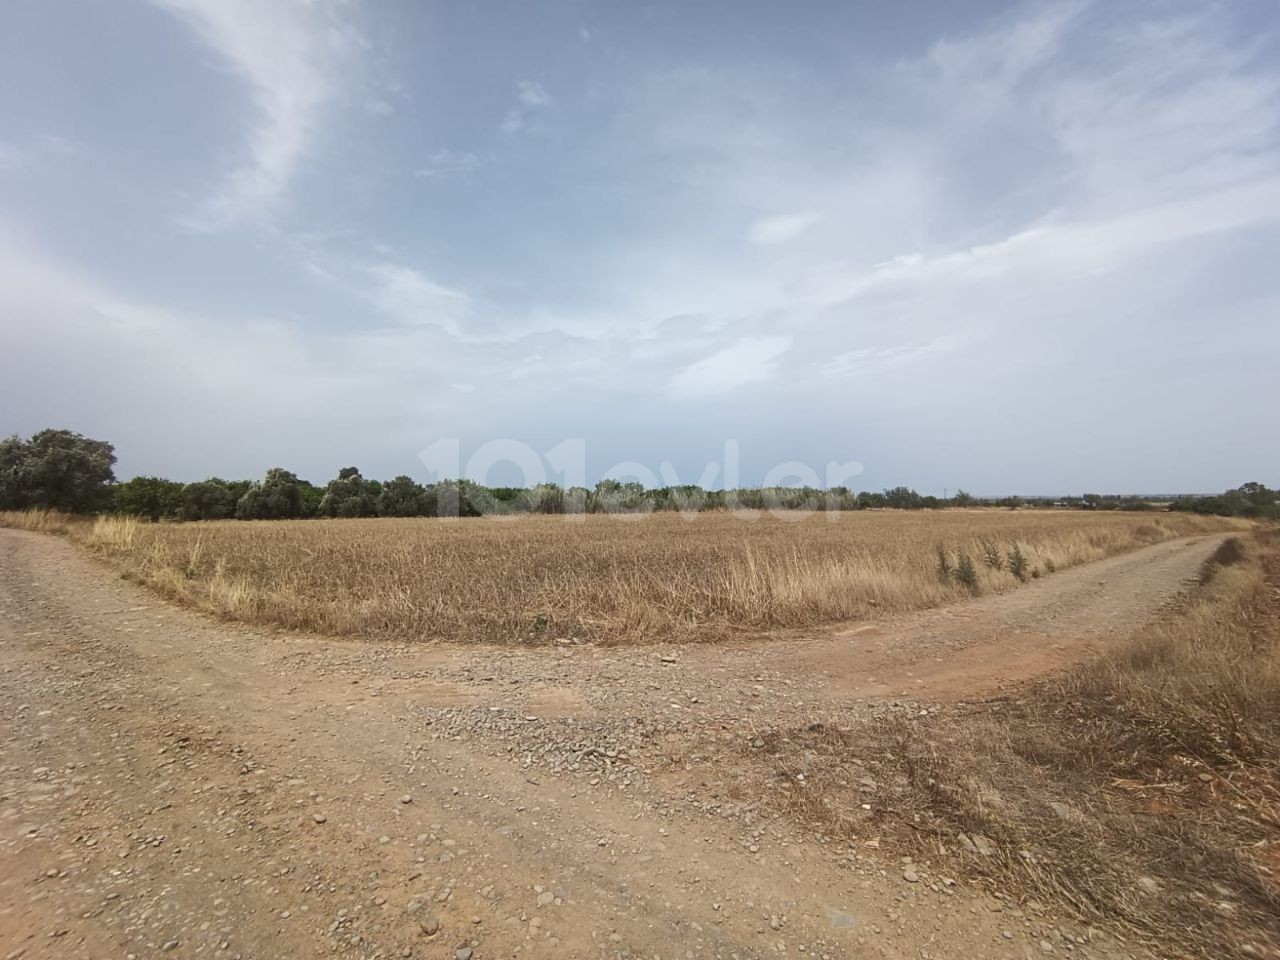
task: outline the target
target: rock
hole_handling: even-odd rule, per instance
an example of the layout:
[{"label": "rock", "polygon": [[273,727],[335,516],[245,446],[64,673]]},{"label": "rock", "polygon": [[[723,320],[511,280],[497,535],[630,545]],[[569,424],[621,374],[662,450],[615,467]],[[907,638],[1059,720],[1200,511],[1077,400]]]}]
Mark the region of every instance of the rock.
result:
[{"label": "rock", "polygon": [[1048,805],[1055,815],[1060,819],[1066,821],[1072,820],[1074,816],[1072,809],[1068,804],[1057,801],[1050,801]]},{"label": "rock", "polygon": [[455,960],[471,960],[473,953],[472,947],[466,946],[455,949]]},{"label": "rock", "polygon": [[913,867],[909,866],[903,871],[903,878],[906,882],[913,883],[919,882],[919,876],[916,870]]},{"label": "rock", "polygon": [[971,834],[962,833],[957,836],[961,847],[968,852],[984,856],[992,856],[995,852],[995,846],[989,838],[977,833]]},{"label": "rock", "polygon": [[552,904],[555,898],[553,893],[549,891],[546,891],[538,895],[537,902],[539,906],[548,906]]},{"label": "rock", "polygon": [[315,823],[320,824],[324,824],[327,820],[327,816],[321,813],[313,814],[313,819]]},{"label": "rock", "polygon": [[423,934],[429,937],[434,935],[439,932],[440,926],[439,920],[433,914],[428,914],[419,921],[419,926]]},{"label": "rock", "polygon": [[400,803],[406,805],[412,803],[413,797],[409,794],[405,794],[400,797]]}]

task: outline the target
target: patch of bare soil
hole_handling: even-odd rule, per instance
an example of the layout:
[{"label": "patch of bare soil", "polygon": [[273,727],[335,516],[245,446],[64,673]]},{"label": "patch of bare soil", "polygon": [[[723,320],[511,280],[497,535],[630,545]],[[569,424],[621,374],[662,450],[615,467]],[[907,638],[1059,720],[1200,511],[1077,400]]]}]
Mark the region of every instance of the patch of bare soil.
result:
[{"label": "patch of bare soil", "polygon": [[925,861],[904,864],[865,837],[829,837],[743,793],[749,755],[771,730],[918,714],[958,697],[975,697],[1086,655],[1130,624],[1152,615],[1197,572],[1220,538],[1173,542],[1050,577],[1013,593],[820,640],[689,648],[520,650],[374,644],[269,634],[207,621],[110,577],[64,541],[6,529],[0,536],[0,957],[200,956],[205,957],[775,957],[1014,957],[1052,952],[1098,957],[1132,955],[1133,948],[1044,904],[1019,903]]}]

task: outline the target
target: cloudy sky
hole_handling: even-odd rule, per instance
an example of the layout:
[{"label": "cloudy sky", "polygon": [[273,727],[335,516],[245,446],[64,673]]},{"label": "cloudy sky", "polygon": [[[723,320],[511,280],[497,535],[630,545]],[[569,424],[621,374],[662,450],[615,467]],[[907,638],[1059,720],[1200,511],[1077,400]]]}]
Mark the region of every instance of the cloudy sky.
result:
[{"label": "cloudy sky", "polygon": [[257,476],[278,463],[320,482],[352,463],[371,476],[428,475],[417,454],[439,438],[458,437],[465,453],[494,438],[516,438],[543,452],[568,438],[586,438],[590,480],[620,461],[670,465],[693,481],[731,438],[741,444],[742,482],[758,482],[774,463],[862,462],[857,489],[909,484],[925,491],[1215,490],[1253,479],[1280,483],[1280,39],[1273,0],[1228,2],[878,3],[301,2],[254,0],[6,0],[0,13],[0,433],[64,426],[116,443],[121,474]]}]

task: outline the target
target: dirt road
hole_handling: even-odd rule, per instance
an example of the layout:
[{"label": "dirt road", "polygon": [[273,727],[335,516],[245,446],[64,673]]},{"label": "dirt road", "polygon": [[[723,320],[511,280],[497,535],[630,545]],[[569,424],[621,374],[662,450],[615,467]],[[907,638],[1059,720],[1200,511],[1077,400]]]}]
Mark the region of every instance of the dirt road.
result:
[{"label": "dirt road", "polygon": [[971,694],[1055,668],[1153,615],[1197,570],[1219,540],[1176,541],[1053,576],[1010,594],[818,639],[731,646],[611,650],[577,646],[534,650],[376,645],[270,634],[216,623],[174,608],[123,582],[58,539],[0,529],[0,957],[475,957],[921,957],[1126,956],[1123,945],[1037,910],[1019,908],[947,878],[929,862],[904,867],[868,845],[828,842],[731,795],[736,759],[759,732]]}]

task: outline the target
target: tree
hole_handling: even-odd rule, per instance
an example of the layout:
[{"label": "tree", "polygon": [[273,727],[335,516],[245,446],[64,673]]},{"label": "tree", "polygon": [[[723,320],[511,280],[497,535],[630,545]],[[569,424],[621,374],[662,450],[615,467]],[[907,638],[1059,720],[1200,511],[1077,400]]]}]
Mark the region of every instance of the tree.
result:
[{"label": "tree", "polygon": [[424,511],[423,495],[425,489],[410,477],[401,475],[383,485],[377,499],[377,515],[385,517],[408,517],[421,515]]},{"label": "tree", "polygon": [[215,520],[227,518],[234,514],[238,498],[227,484],[215,478],[192,483],[183,488],[180,515],[183,520]]},{"label": "tree", "polygon": [[469,480],[462,479],[458,480],[446,479],[431,485],[425,489],[423,498],[424,514],[445,517],[474,517],[482,515],[480,492],[483,488],[479,488]]},{"label": "tree", "polygon": [[118,513],[144,517],[154,522],[162,518],[174,518],[180,515],[185,501],[183,484],[157,477],[140,476],[112,487],[113,510]]},{"label": "tree", "polygon": [[962,489],[958,489],[952,500],[953,504],[958,507],[964,507],[971,506],[974,501],[974,497],[968,492]]},{"label": "tree", "polygon": [[0,510],[15,510],[27,507],[29,492],[25,487],[23,481],[23,471],[26,461],[26,442],[16,435],[0,440]]},{"label": "tree", "polygon": [[271,468],[261,483],[252,485],[236,504],[236,518],[241,519],[274,519],[295,518],[302,515],[302,496],[298,479],[295,474],[282,468]]},{"label": "tree", "polygon": [[302,517],[313,518],[321,515],[320,507],[325,492],[323,488],[318,487],[306,480],[298,480],[300,495]]},{"label": "tree", "polygon": [[111,497],[110,485],[114,480],[113,466],[117,462],[111,443],[91,439],[67,430],[45,429],[24,442],[14,435],[0,444],[0,502],[11,508],[57,509],[69,512],[90,512],[109,505]]},{"label": "tree", "polygon": [[922,498],[915,490],[902,486],[884,490],[884,498],[887,506],[900,509],[921,509],[923,505]]},{"label": "tree", "polygon": [[329,517],[366,517],[375,516],[378,511],[377,496],[379,491],[369,481],[365,481],[356,467],[342,468],[337,477],[326,485],[323,496],[319,503],[319,513]]}]

